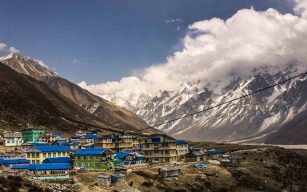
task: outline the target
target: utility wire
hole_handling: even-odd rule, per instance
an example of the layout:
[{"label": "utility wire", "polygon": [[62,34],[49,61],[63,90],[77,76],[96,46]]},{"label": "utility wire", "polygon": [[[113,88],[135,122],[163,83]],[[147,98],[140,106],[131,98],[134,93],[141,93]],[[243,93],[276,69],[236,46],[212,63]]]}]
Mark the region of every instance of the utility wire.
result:
[{"label": "utility wire", "polygon": [[195,115],[221,106],[235,101],[244,98],[251,96],[258,93],[272,88],[278,85],[280,85],[297,78],[303,76],[307,75],[307,71],[303,73],[301,73],[299,74],[282,81],[271,85],[253,92],[244,95],[231,100],[227,101],[205,109],[188,114],[181,117],[176,118],[160,123],[156,124],[152,126],[147,127],[143,129],[141,129],[135,132],[139,132],[144,130],[153,128],[158,127],[162,125],[170,123],[181,119]]}]

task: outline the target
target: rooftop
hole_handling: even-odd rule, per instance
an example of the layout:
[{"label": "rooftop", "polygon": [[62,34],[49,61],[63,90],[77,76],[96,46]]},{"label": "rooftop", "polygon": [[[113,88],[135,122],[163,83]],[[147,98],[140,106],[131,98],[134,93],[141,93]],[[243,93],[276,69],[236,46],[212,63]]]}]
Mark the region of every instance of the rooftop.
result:
[{"label": "rooftop", "polygon": [[71,149],[65,146],[59,146],[53,145],[55,146],[49,145],[44,145],[42,146],[34,146],[34,149],[39,151],[42,152],[69,152],[70,150]]},{"label": "rooftop", "polygon": [[184,140],[176,140],[176,145],[181,145],[188,144],[188,142]]},{"label": "rooftop", "polygon": [[29,165],[30,164],[26,164],[24,165],[17,165],[11,166],[11,169],[27,169]]},{"label": "rooftop", "polygon": [[106,151],[108,149],[106,148],[93,148],[89,149],[80,149],[76,151],[73,155],[75,156],[76,155],[99,155]]},{"label": "rooftop", "polygon": [[67,170],[71,168],[70,164],[68,163],[50,163],[46,164],[31,164],[26,168],[31,171],[36,170]]},{"label": "rooftop", "polygon": [[225,152],[225,150],[221,149],[212,149],[207,151],[209,152],[207,153],[216,154],[220,154]]},{"label": "rooftop", "polygon": [[96,134],[90,134],[88,133],[83,136],[87,139],[96,139],[100,137]]},{"label": "rooftop", "polygon": [[99,178],[107,179],[111,177],[110,175],[100,175],[96,177]]},{"label": "rooftop", "polygon": [[29,164],[29,160],[28,160],[24,158],[0,158],[0,165],[4,165],[15,164]]},{"label": "rooftop", "polygon": [[180,168],[176,167],[163,167],[165,168],[160,168],[160,171],[169,171],[182,170]]},{"label": "rooftop", "polygon": [[72,161],[72,159],[68,157],[59,157],[55,158],[47,158],[42,162],[45,163],[71,163]]}]

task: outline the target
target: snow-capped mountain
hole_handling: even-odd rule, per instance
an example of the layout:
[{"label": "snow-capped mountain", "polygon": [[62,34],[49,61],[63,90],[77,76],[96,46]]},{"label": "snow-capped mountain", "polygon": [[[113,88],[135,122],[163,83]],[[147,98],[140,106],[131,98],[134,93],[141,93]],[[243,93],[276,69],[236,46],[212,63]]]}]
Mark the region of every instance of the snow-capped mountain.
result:
[{"label": "snow-capped mountain", "polygon": [[[271,142],[265,138],[269,138],[274,133],[278,133],[279,129],[295,117],[305,112],[307,105],[307,77],[301,77],[248,97],[218,107],[201,113],[166,124],[162,125],[157,128],[168,134],[177,138],[199,141],[203,140],[212,141],[255,142]],[[217,90],[217,84],[201,81],[193,83],[184,83],[174,91],[161,91],[154,97],[147,96],[142,100],[133,99],[125,94],[120,93],[105,98],[123,106],[127,106],[128,101],[133,101],[133,107],[129,108],[146,121],[150,125],[156,125],[160,123],[185,116],[194,112],[203,110],[252,92],[282,81],[298,73],[293,66],[286,69],[272,68],[266,67],[253,71],[252,75],[238,76],[221,89]],[[136,92],[133,98],[138,98]],[[304,140],[300,139],[299,143]],[[307,134],[305,140],[307,142]],[[305,131],[301,130],[302,134]]]},{"label": "snow-capped mountain", "polygon": [[130,111],[135,112],[136,112],[143,107],[144,104],[152,98],[152,95],[149,93],[141,91],[125,90],[118,92],[115,94],[111,94],[99,95],[103,98],[115,104],[125,108]]},{"label": "snow-capped mountain", "polygon": [[[235,101],[204,112],[163,125],[157,128],[177,138],[181,138],[191,140],[224,141],[263,142],[273,133],[278,132],[279,128],[292,119],[306,110],[307,106],[307,76],[305,76],[256,94],[256,95]],[[191,113],[215,106],[223,102],[228,101],[276,83],[280,82],[297,72],[289,69],[287,72],[281,72],[275,69],[266,69],[264,70],[253,71],[253,75],[248,75],[244,77],[237,77],[225,87],[218,92],[208,83],[201,82],[193,83],[184,83],[176,91],[165,91],[161,92],[143,105],[136,113],[150,125],[154,125],[184,116]],[[299,130],[303,133],[307,130]],[[292,142],[295,143],[295,137]],[[307,134],[305,139],[307,142]],[[267,139],[266,142],[271,143]]]}]

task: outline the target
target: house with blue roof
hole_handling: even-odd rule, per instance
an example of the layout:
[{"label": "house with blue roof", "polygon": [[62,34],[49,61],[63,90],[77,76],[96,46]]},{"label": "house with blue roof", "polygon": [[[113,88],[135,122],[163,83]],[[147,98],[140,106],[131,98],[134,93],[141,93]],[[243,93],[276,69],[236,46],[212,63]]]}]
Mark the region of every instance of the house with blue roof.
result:
[{"label": "house with blue roof", "polygon": [[75,169],[96,170],[112,170],[114,169],[114,165],[113,158],[114,152],[106,148],[91,148],[87,149],[80,149],[73,153],[73,165]]},{"label": "house with blue roof", "polygon": [[27,170],[33,173],[34,177],[34,179],[43,180],[51,180],[68,179],[69,177],[69,170],[71,169],[71,165],[68,163],[51,163],[45,164],[35,164],[23,165],[12,166],[11,169],[16,170]]},{"label": "house with blue roof", "polygon": [[177,158],[176,141],[175,139],[164,134],[153,134],[148,137],[144,139],[142,150],[144,154],[144,158],[146,162],[153,163],[168,163],[172,164],[177,162]]},{"label": "house with blue roof", "polygon": [[139,164],[143,163],[144,159],[144,157],[138,153],[137,152],[127,151],[123,151],[115,153],[114,157],[116,166],[129,165]]},{"label": "house with blue roof", "polygon": [[94,144],[94,140],[100,138],[100,136],[95,133],[86,133],[86,134],[80,137],[80,141],[82,146],[89,144]]},{"label": "house with blue roof", "polygon": [[52,158],[61,157],[69,157],[71,152],[70,148],[66,146],[56,145],[34,145],[32,148],[26,151],[26,157],[32,164],[36,163],[41,163],[47,158],[49,158],[54,157]]},{"label": "house with blue roof", "polygon": [[212,149],[207,151],[208,153],[208,159],[212,159],[215,160],[219,159],[221,155],[225,153],[225,150],[221,149]]}]

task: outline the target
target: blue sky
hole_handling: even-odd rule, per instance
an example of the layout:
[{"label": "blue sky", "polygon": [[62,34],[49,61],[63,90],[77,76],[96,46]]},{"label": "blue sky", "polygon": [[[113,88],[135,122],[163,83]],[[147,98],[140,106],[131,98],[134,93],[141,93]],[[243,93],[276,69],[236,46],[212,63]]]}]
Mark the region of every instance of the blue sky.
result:
[{"label": "blue sky", "polygon": [[[55,1],[27,0],[0,0],[0,42],[16,47],[23,54],[35,59],[41,59],[62,76],[77,83],[83,80],[89,83],[97,83],[116,80],[129,75],[135,70],[141,69],[155,64],[165,62],[167,56],[171,55],[174,51],[181,48],[181,40],[187,32],[187,27],[197,21],[218,17],[224,19],[229,17],[240,9],[253,7],[257,10],[265,10],[271,7],[276,9],[283,13],[290,12],[293,8],[289,0],[192,0],[131,0],[113,1],[105,0],[95,1],[59,0]],[[7,54],[3,50],[0,55]]]}]

